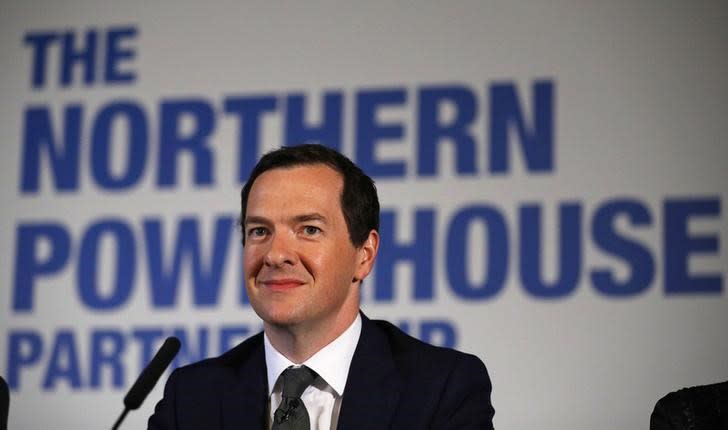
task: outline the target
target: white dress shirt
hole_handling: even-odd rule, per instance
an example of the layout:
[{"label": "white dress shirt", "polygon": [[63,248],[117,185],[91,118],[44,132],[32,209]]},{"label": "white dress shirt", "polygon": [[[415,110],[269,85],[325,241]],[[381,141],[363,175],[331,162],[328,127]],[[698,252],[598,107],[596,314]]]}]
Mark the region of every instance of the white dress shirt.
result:
[{"label": "white dress shirt", "polygon": [[[301,397],[310,417],[311,430],[336,430],[342,398],[348,375],[350,366],[361,332],[361,316],[357,315],[356,319],[340,336],[316,353],[302,364],[315,371],[318,375],[311,386],[307,387]],[[282,401],[282,384],[279,377],[286,368],[297,365],[289,360],[274,348],[264,333],[264,343],[268,385],[269,389],[269,412],[268,429],[271,428],[274,413]]]}]

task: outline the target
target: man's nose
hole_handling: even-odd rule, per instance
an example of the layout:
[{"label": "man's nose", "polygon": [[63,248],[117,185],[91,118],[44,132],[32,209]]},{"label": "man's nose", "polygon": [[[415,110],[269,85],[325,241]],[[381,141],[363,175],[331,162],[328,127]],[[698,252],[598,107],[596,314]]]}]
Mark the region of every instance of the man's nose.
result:
[{"label": "man's nose", "polygon": [[293,239],[284,233],[274,233],[269,243],[270,245],[265,255],[264,261],[266,265],[276,267],[286,265],[295,265],[298,259]]}]

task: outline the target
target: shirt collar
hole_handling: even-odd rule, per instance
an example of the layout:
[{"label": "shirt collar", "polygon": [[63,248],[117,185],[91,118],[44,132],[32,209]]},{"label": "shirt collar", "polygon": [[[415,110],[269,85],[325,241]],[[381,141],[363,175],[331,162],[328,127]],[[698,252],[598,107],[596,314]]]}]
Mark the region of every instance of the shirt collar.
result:
[{"label": "shirt collar", "polygon": [[[362,323],[361,317],[358,313],[356,318],[352,324],[338,337],[303,363],[314,371],[341,396],[345,387],[351,362],[360,336]],[[268,337],[264,332],[264,343],[269,395],[273,392],[275,384],[281,374],[286,368],[296,365],[276,350],[269,341]]]}]

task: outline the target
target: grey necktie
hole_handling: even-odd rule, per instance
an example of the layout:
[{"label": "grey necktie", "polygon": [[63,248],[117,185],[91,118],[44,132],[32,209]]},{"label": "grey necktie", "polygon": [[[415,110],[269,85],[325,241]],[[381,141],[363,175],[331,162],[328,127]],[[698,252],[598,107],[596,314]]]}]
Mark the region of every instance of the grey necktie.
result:
[{"label": "grey necktie", "polygon": [[308,413],[300,397],[307,387],[312,383],[316,376],[312,370],[305,366],[296,368],[292,367],[287,368],[281,375],[283,384],[282,399],[281,403],[274,414],[272,430],[310,430],[310,422]]}]

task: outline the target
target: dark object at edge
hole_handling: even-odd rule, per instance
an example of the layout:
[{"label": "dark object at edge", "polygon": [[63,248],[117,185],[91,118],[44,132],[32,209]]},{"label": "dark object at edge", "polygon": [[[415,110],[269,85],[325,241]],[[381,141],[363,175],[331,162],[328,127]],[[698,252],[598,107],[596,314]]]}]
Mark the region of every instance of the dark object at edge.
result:
[{"label": "dark object at edge", "polygon": [[650,421],[650,430],[728,430],[728,381],[720,383],[685,388],[669,393],[658,401],[653,410]]}]

